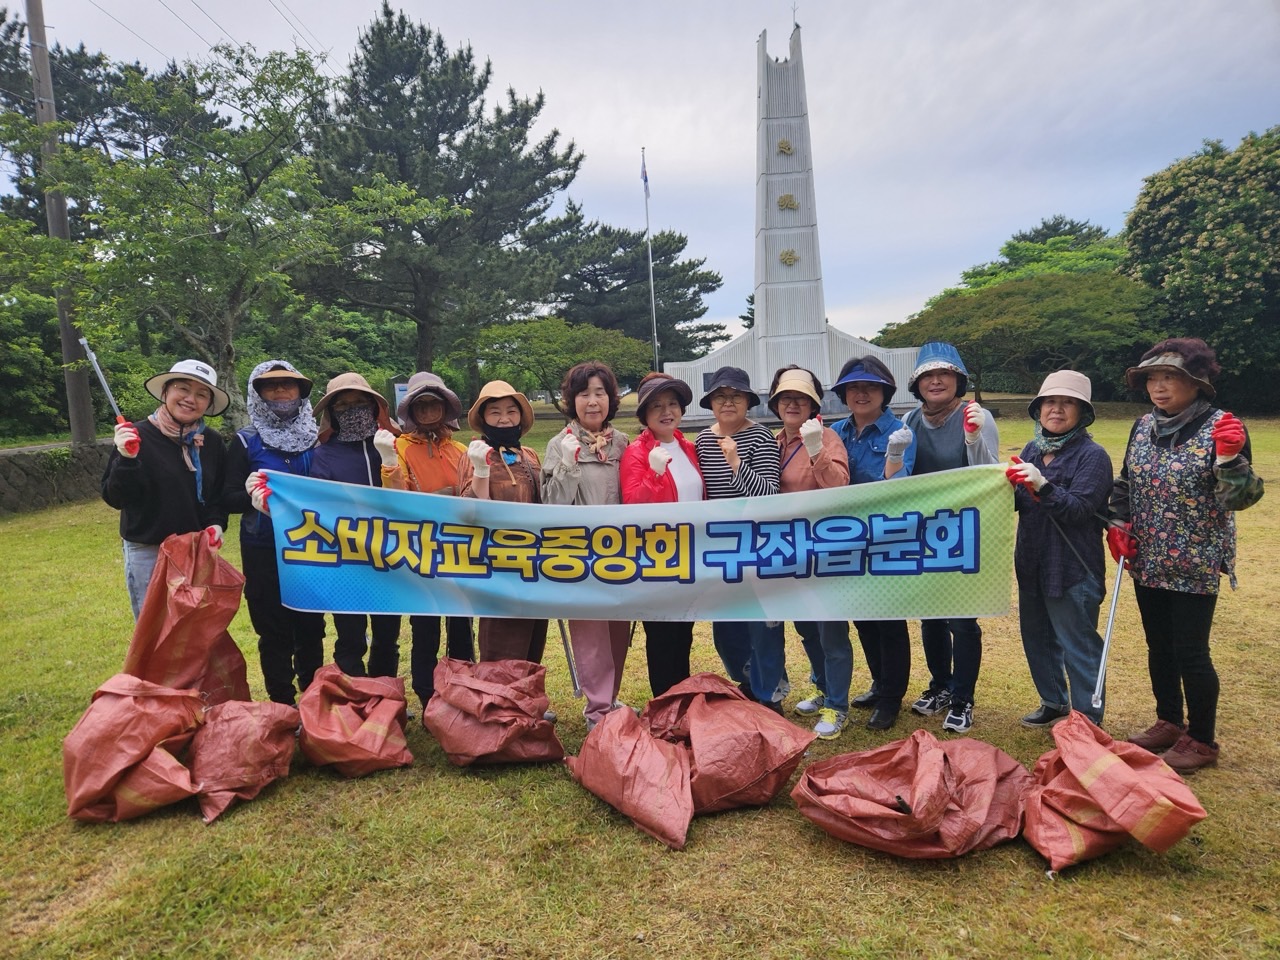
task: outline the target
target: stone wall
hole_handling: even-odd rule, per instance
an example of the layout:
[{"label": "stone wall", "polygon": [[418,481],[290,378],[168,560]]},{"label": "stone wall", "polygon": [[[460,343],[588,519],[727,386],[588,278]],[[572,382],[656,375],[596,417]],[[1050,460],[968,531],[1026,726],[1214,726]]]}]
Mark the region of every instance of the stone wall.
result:
[{"label": "stone wall", "polygon": [[103,439],[94,444],[64,444],[0,450],[0,516],[32,511],[51,506],[100,497],[100,479],[112,448],[111,439]]}]

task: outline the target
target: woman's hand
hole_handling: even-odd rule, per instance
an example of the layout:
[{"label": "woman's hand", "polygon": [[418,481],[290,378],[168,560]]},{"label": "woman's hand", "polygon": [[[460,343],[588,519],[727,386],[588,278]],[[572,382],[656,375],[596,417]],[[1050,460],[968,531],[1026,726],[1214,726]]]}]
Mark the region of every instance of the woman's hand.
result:
[{"label": "woman's hand", "polygon": [[965,442],[971,444],[977,443],[980,438],[980,431],[985,422],[985,410],[975,401],[971,401],[965,406],[964,417]]},{"label": "woman's hand", "polygon": [[1137,557],[1138,549],[1137,542],[1131,532],[1131,523],[1108,525],[1106,536],[1109,549],[1114,561],[1118,563],[1123,559],[1130,563]]},{"label": "woman's hand", "polygon": [[807,454],[811,460],[817,457],[821,451],[823,426],[819,418],[810,418],[802,423],[799,428],[799,434]]},{"label": "woman's hand", "polygon": [[271,493],[265,474],[260,471],[253,471],[246,479],[245,488],[250,497],[253,508],[264,515],[270,516],[268,500]]},{"label": "woman's hand", "polygon": [[1216,458],[1218,462],[1226,462],[1238,456],[1244,447],[1246,437],[1243,423],[1233,414],[1225,411],[1222,416],[1215,424],[1211,433],[1215,446]]},{"label": "woman's hand", "polygon": [[114,442],[120,456],[131,459],[137,457],[140,446],[140,438],[137,428],[130,422],[125,421],[117,424],[114,430]]},{"label": "woman's hand", "polygon": [[375,448],[381,456],[382,464],[385,468],[392,469],[398,465],[398,457],[396,451],[395,436],[391,431],[384,429],[379,429],[374,434],[373,441]]},{"label": "woman's hand", "polygon": [[739,470],[741,463],[737,448],[736,441],[731,437],[716,437],[717,442],[727,463],[735,473]]},{"label": "woman's hand", "polygon": [[899,462],[903,460],[905,452],[915,437],[909,427],[903,426],[889,435],[888,440],[886,456],[888,460]]},{"label": "woman's hand", "polygon": [[476,439],[471,441],[467,449],[467,455],[472,465],[474,476],[481,479],[488,478],[490,474],[490,467],[487,460],[490,446],[487,442],[481,439]]},{"label": "woman's hand", "polygon": [[651,469],[660,477],[665,474],[669,463],[672,459],[671,455],[659,447],[655,446],[649,453],[648,458]]}]

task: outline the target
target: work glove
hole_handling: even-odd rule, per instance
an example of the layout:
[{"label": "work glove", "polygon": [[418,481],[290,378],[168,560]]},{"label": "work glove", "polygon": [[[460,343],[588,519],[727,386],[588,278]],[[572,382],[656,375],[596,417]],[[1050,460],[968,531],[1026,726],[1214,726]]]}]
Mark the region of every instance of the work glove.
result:
[{"label": "work glove", "polygon": [[652,470],[660,477],[664,475],[667,469],[668,465],[672,459],[671,455],[656,445],[649,453],[648,458],[649,464]]},{"label": "work glove", "polygon": [[1137,540],[1132,536],[1130,523],[1108,525],[1106,536],[1109,549],[1114,562],[1120,563],[1121,558],[1130,563],[1136,558],[1138,551]]},{"label": "work glove", "polygon": [[1006,478],[1015,486],[1022,485],[1028,488],[1034,493],[1038,493],[1047,481],[1040,470],[1034,465],[1023,461],[1015,456],[1006,471]]},{"label": "work glove", "polygon": [[1223,416],[1216,422],[1210,434],[1215,444],[1216,458],[1217,463],[1224,463],[1238,456],[1243,448],[1246,439],[1243,423],[1233,414],[1229,412],[1224,412]]},{"label": "work glove", "polygon": [[268,501],[271,492],[269,488],[265,474],[260,471],[253,471],[246,479],[245,488],[250,497],[253,508],[260,513],[269,516],[270,512]]},{"label": "work glove", "polygon": [[799,429],[799,434],[807,454],[811,460],[817,457],[821,451],[823,426],[819,418],[812,418],[803,422]]},{"label": "work glove", "polygon": [[389,469],[394,468],[398,465],[398,458],[395,443],[395,435],[387,429],[379,429],[374,433],[373,441],[375,448],[381,456],[383,466]]},{"label": "work glove", "polygon": [[215,552],[221,549],[223,545],[223,529],[220,525],[214,524],[205,528],[204,533],[208,536],[209,545]]},{"label": "work glove", "polygon": [[913,434],[909,427],[903,426],[889,435],[886,455],[887,459],[897,462],[902,462],[906,450],[910,445],[913,439]]},{"label": "work glove", "polygon": [[120,456],[131,459],[137,457],[140,446],[140,436],[136,427],[131,422],[125,421],[117,424],[114,430],[114,442]]},{"label": "work glove", "polygon": [[964,417],[965,443],[975,444],[979,441],[981,429],[985,422],[984,409],[975,401],[971,401],[965,406]]},{"label": "work glove", "polygon": [[476,478],[488,478],[490,474],[490,467],[487,461],[488,453],[491,448],[487,442],[481,439],[475,439],[470,442],[467,449],[467,455],[473,467],[473,473]]},{"label": "work glove", "polygon": [[563,458],[566,464],[575,464],[578,460],[581,447],[581,441],[567,427],[565,433],[562,443]]}]

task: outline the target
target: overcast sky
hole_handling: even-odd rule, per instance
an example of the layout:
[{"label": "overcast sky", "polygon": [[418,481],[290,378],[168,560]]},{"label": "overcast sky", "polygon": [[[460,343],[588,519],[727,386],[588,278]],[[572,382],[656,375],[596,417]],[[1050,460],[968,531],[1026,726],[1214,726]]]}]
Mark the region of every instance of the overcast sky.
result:
[{"label": "overcast sky", "polygon": [[[1232,148],[1246,134],[1280,124],[1280,0],[800,0],[794,14],[802,29],[826,303],[831,323],[863,337],[910,315],[972,265],[992,260],[1009,236],[1058,213],[1118,231],[1146,176],[1218,138]],[[791,4],[780,0],[651,0],[645,4],[601,0],[464,0],[447,4],[407,2],[400,8],[440,32],[450,48],[469,43],[479,59],[491,59],[496,77],[490,104],[510,85],[521,95],[547,95],[539,134],[557,128],[587,155],[571,193],[592,219],[643,229],[645,212],[639,173],[641,146],[647,149],[652,227],[686,234],[687,252],[724,276],[724,288],[710,299],[707,319],[735,321],[753,287],[756,43],[766,29],[770,56],[786,57],[793,19]],[[265,50],[299,46],[326,52],[333,70],[341,71],[380,3],[362,0],[44,0],[50,40],[158,67],[166,60],[203,58],[210,43],[229,39]]]}]

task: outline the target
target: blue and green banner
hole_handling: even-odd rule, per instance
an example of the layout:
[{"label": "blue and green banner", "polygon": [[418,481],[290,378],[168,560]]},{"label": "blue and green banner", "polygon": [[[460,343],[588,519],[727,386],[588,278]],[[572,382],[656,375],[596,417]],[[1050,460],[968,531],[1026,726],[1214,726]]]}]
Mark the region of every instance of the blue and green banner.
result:
[{"label": "blue and green banner", "polygon": [[785,620],[882,619],[997,616],[1008,612],[1011,590],[1014,500],[1001,464],[812,492],[715,501],[615,506],[569,506],[514,504],[356,486],[271,472],[270,499],[283,601],[294,609],[331,612],[632,620]]}]

